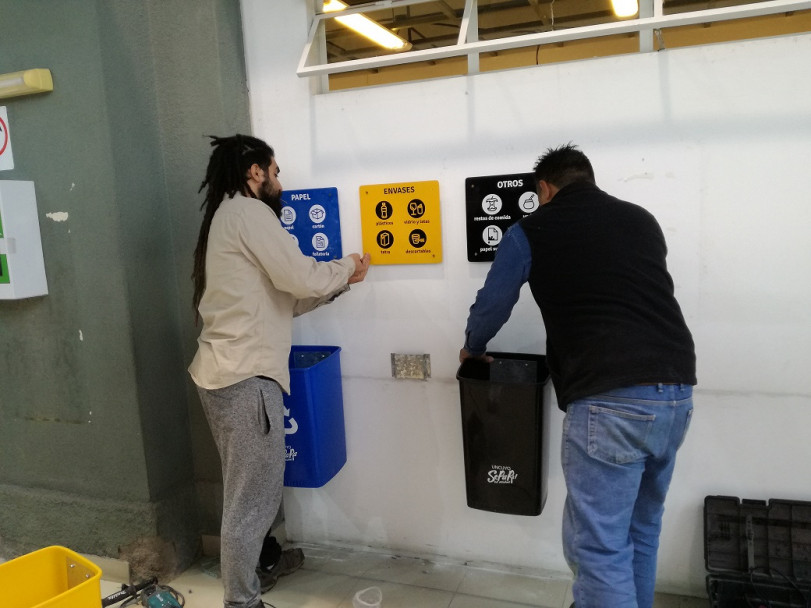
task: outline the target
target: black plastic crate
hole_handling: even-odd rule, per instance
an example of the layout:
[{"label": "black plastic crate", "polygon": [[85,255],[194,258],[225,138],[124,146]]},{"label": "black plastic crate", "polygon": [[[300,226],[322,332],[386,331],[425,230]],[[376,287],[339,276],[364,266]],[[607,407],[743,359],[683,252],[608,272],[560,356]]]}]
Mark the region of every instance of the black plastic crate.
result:
[{"label": "black plastic crate", "polygon": [[705,562],[708,572],[773,573],[794,580],[811,580],[811,502],[772,499],[768,501],[750,500],[724,496],[707,496],[705,500],[704,518],[705,536]]},{"label": "black plastic crate", "polygon": [[726,496],[707,496],[704,507],[704,532],[705,564],[708,571],[707,588],[712,608],[811,608],[811,502],[776,499],[767,501],[742,499]]},{"label": "black plastic crate", "polygon": [[760,575],[747,576],[727,574],[729,575],[707,575],[707,588],[711,608],[811,608],[811,584],[802,583],[779,578]]}]

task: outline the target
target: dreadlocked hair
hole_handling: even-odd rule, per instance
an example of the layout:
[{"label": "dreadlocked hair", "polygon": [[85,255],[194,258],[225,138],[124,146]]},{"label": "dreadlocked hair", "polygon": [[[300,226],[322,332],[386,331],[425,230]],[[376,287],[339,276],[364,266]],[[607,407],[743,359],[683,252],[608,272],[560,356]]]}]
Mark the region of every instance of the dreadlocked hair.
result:
[{"label": "dreadlocked hair", "polygon": [[274,156],[274,150],[263,141],[255,137],[238,134],[230,137],[209,136],[214,149],[209,160],[205,177],[198,191],[207,188],[204,201],[201,205],[204,215],[194,255],[194,263],[192,275],[194,286],[193,306],[195,310],[195,322],[199,321],[199,314],[197,310],[206,286],[205,265],[208,237],[213,216],[226,196],[231,198],[238,192],[247,196],[254,196],[247,184],[248,171],[253,164],[258,164],[264,171],[268,170]]}]

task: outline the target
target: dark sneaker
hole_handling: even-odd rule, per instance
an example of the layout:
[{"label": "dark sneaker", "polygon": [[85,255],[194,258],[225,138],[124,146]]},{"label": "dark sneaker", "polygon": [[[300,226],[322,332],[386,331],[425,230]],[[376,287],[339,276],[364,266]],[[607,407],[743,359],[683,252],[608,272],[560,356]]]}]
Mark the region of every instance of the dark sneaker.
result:
[{"label": "dark sneaker", "polygon": [[274,587],[279,577],[288,575],[296,571],[302,566],[304,559],[304,555],[302,550],[298,548],[283,551],[279,560],[275,565],[267,569],[257,567],[256,572],[260,581],[260,587],[262,595]]},{"label": "dark sneaker", "polygon": [[251,608],[274,608],[276,607],[272,604],[265,602],[260,598]]}]

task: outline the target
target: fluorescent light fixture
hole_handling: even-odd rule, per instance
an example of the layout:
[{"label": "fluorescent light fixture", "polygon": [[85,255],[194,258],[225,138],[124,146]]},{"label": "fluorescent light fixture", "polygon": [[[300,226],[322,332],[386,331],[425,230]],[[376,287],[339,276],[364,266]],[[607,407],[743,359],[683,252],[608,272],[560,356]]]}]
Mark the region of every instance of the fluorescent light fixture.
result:
[{"label": "fluorescent light fixture", "polygon": [[[335,17],[336,21],[382,47],[391,50],[405,51],[411,48],[412,44],[360,12],[342,17]],[[345,10],[348,6],[340,0],[324,0],[322,12],[335,12]]]},{"label": "fluorescent light fixture", "polygon": [[0,75],[0,99],[51,91],[53,90],[53,83],[51,73],[49,69],[30,69],[22,71],[4,74]]},{"label": "fluorescent light fixture", "polygon": [[621,18],[630,17],[635,15],[639,12],[638,0],[612,0],[612,5],[615,15]]}]

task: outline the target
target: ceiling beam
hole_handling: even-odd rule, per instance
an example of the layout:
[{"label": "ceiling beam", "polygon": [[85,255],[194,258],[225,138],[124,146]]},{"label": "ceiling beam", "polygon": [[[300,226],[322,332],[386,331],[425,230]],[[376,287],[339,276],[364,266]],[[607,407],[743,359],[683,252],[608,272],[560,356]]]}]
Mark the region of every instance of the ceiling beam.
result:
[{"label": "ceiling beam", "polygon": [[[640,31],[688,25],[706,24],[734,19],[754,17],[811,9],[811,0],[764,0],[756,3],[730,7],[702,10],[683,13],[611,22],[577,28],[573,28],[450,45],[446,47],[411,51],[390,55],[319,65],[307,65],[319,20],[323,19],[325,15],[317,15],[312,25],[310,37],[301,57],[297,71],[300,77],[321,75],[425,61],[432,61],[474,53],[489,52],[593,38],[619,34],[635,33]],[[416,3],[411,0],[402,0],[408,3]]]}]

